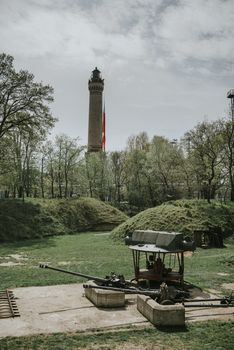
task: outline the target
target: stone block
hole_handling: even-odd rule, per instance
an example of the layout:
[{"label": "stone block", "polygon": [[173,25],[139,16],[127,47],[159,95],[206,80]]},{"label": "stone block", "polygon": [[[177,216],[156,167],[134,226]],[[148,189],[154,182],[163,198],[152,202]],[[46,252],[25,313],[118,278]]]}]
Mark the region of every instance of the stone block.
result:
[{"label": "stone block", "polygon": [[[123,307],[125,304],[125,293],[117,291],[105,290],[98,289],[92,288],[85,288],[85,295],[95,306],[99,307],[108,308]],[[88,281],[87,284],[93,285],[95,286],[96,285],[94,281]]]},{"label": "stone block", "polygon": [[151,298],[147,296],[141,295],[137,295],[137,307],[138,311],[146,317],[153,325],[160,326],[185,326],[185,309],[183,305],[161,305],[159,304]]}]

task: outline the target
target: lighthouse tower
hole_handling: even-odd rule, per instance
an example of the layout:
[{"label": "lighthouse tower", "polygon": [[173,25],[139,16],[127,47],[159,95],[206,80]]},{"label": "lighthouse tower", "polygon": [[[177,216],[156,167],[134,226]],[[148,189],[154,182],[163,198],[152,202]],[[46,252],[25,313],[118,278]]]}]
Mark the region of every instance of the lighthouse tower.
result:
[{"label": "lighthouse tower", "polygon": [[101,72],[96,68],[92,72],[91,77],[88,83],[89,93],[90,91],[89,102],[89,117],[88,138],[88,152],[97,152],[102,151],[102,95],[104,88],[104,80],[101,76]]},{"label": "lighthouse tower", "polygon": [[229,98],[231,102],[230,104],[231,110],[232,121],[233,119],[234,121],[234,89],[230,89],[232,90],[228,91],[227,96],[227,98]]}]

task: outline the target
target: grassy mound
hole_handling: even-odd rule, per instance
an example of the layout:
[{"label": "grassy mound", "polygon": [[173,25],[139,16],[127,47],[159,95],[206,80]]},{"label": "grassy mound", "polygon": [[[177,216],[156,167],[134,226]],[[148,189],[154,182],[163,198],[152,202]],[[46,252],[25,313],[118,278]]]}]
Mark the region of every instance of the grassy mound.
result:
[{"label": "grassy mound", "polygon": [[132,232],[137,229],[144,229],[172,231],[190,234],[195,230],[207,230],[218,227],[222,229],[226,237],[232,234],[234,229],[234,212],[232,208],[218,203],[209,204],[205,201],[199,200],[178,200],[165,203],[157,207],[148,209],[129,219],[112,231],[112,237],[120,239],[126,236],[130,232]]},{"label": "grassy mound", "polygon": [[110,230],[127,219],[127,216],[112,206],[91,198],[78,198],[80,199],[62,200],[55,199],[51,200],[28,200],[24,202],[21,200],[0,200],[0,242],[7,242],[22,239],[36,238],[53,235],[78,232],[90,230],[94,231],[101,230]]},{"label": "grassy mound", "polygon": [[80,199],[60,200],[49,200],[45,201],[44,205],[54,218],[55,217],[62,225],[68,228],[72,231],[78,232],[90,230],[95,231],[106,230],[110,230],[127,220],[127,216],[113,206],[92,198],[78,198]]}]

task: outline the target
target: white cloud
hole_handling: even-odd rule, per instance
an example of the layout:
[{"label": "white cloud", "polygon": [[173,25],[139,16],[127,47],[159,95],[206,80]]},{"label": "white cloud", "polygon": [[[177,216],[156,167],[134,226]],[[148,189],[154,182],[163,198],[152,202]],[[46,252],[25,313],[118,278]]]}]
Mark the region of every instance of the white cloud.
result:
[{"label": "white cloud", "polygon": [[[50,55],[58,57],[58,64],[64,60],[66,62],[73,59],[80,62],[93,62],[98,55],[104,62],[123,63],[127,60],[144,60],[160,68],[164,68],[185,62],[188,70],[194,68],[203,71],[198,65],[208,64],[210,68],[215,61],[231,62],[234,57],[234,42],[232,38],[234,34],[234,2],[218,0],[185,0],[177,1],[131,0],[101,1],[87,2],[84,8],[84,1],[68,1],[62,0],[55,3],[51,0],[31,0],[13,1],[2,0],[1,5],[0,23],[1,35],[0,44],[5,50],[17,55],[34,57]],[[223,69],[228,67],[223,65]]]},{"label": "white cloud", "polygon": [[80,135],[84,143],[87,136],[88,94],[87,81],[92,70],[96,65],[100,68],[105,79],[105,87],[107,114],[108,140],[112,148],[121,148],[129,135],[146,129],[150,134],[155,133],[177,138],[206,114],[214,119],[221,115],[226,105],[225,94],[232,82],[234,51],[234,1],[210,0],[39,0],[0,0],[0,45],[1,51],[12,54],[15,58],[16,67],[25,68],[34,73],[37,80],[47,82],[55,87],[55,103],[52,111],[61,119],[55,132],[65,132],[73,136]]},{"label": "white cloud", "polygon": [[[5,50],[21,56],[41,57],[49,55],[57,56],[59,60],[75,58],[76,61],[83,62],[92,62],[98,52],[108,59],[120,59],[127,60],[142,57],[144,42],[140,37],[139,33],[132,31],[125,33],[124,27],[121,29],[121,19],[125,9],[123,3],[113,8],[107,7],[102,7],[85,12],[80,8],[60,7],[48,10],[48,4],[51,2],[45,0],[41,3],[34,0],[34,2],[26,1],[20,2],[16,1],[9,4],[3,1],[3,4],[0,28],[1,28],[1,35],[0,44]],[[10,16],[14,20],[10,22],[8,20]]]},{"label": "white cloud", "polygon": [[[162,49],[168,55],[171,62],[182,62],[189,59],[192,66],[194,60],[200,60],[202,66],[202,61],[211,64],[217,60],[232,62],[234,58],[234,42],[232,39],[234,35],[234,1],[210,0],[199,0],[193,1],[182,0],[180,5],[166,8],[162,14],[160,22],[154,25],[154,30],[156,41],[156,45],[160,45]],[[224,66],[219,68],[224,68]]]}]

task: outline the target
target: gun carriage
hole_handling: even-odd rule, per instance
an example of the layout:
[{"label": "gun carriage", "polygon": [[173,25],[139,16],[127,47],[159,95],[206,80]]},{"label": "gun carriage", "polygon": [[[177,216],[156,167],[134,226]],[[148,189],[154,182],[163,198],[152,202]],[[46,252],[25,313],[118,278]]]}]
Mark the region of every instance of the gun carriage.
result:
[{"label": "gun carriage", "polygon": [[[85,278],[95,283],[83,283],[84,289],[100,289],[106,291],[115,291],[122,292],[126,294],[139,294],[149,296],[154,299],[159,303],[164,304],[183,303],[185,307],[210,306],[218,306],[209,303],[215,301],[220,301],[220,306],[233,306],[233,296],[213,299],[189,299],[189,293],[183,289],[184,273],[184,251],[195,251],[195,245],[193,241],[188,238],[184,238],[183,234],[175,232],[171,233],[159,231],[150,231],[136,230],[130,236],[126,237],[125,243],[127,244],[132,252],[134,271],[135,276],[131,281],[127,281],[122,274],[117,274],[111,271],[110,275],[103,278],[78,272],[69,271],[62,269],[48,266],[40,263],[39,267],[70,274],[75,276]],[[142,280],[159,282],[160,286],[154,289],[146,288],[141,288],[140,282]],[[172,293],[166,285],[171,282],[176,282],[180,284],[179,289],[175,288]],[[207,304],[201,304],[198,302],[210,302]]]}]

